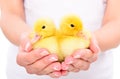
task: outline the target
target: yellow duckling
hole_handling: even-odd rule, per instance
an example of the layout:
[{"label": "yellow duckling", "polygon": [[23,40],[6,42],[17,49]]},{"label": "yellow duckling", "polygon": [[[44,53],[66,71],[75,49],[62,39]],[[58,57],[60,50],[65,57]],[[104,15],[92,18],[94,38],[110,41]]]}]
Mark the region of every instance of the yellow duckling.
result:
[{"label": "yellow duckling", "polygon": [[65,16],[64,16],[61,21],[60,26],[60,30],[59,30],[61,34],[61,38],[59,39],[60,45],[60,49],[64,56],[65,57],[72,54],[75,50],[83,48],[89,48],[91,35],[89,31],[88,31],[84,28],[81,20],[80,17],[77,16],[73,14]]},{"label": "yellow duckling", "polygon": [[48,18],[40,18],[42,19],[38,19],[35,23],[33,31],[30,35],[30,37],[31,39],[35,37],[34,35],[38,34],[36,35],[39,36],[40,36],[40,40],[36,41],[38,42],[33,43],[33,47],[34,49],[37,48],[43,48],[47,49],[50,53],[53,53],[58,55],[59,61],[62,61],[63,59],[63,57],[59,49],[58,41],[56,35],[57,33],[54,22],[53,23],[52,19]]}]

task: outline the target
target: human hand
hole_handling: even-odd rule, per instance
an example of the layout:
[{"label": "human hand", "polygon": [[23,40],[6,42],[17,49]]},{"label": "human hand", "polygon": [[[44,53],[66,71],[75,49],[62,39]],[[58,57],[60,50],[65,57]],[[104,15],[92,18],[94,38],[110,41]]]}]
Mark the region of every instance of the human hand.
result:
[{"label": "human hand", "polygon": [[30,41],[26,34],[25,33],[23,37],[22,35],[22,38],[21,43],[19,48],[19,52],[17,56],[17,63],[21,66],[25,67],[26,71],[30,74],[44,75],[48,75],[52,77],[57,78],[61,76],[62,75],[60,71],[61,70],[61,66],[60,62],[56,62],[58,61],[58,57],[54,54],[49,54],[49,52],[45,49],[40,48],[33,50],[32,47],[32,43],[38,40],[39,38],[40,37],[35,37],[35,39],[31,40]]},{"label": "human hand", "polygon": [[90,48],[88,49],[81,49],[77,50],[70,56],[66,57],[65,61],[62,63],[62,69],[64,70],[68,70],[68,72],[79,72],[81,70],[88,70],[90,66],[91,63],[97,60],[98,54],[98,53],[100,50],[100,49],[96,41],[95,37],[92,37],[90,45]]}]

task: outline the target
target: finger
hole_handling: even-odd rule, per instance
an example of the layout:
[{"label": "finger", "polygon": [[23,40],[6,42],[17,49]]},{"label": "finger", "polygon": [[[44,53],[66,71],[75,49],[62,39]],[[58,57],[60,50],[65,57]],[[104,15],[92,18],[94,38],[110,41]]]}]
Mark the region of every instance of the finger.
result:
[{"label": "finger", "polygon": [[32,73],[37,74],[43,73],[41,72],[49,65],[54,62],[58,61],[58,57],[56,55],[52,54],[50,55],[49,55],[37,61],[32,64],[26,66],[26,69],[28,73]]},{"label": "finger", "polygon": [[93,53],[97,53],[100,52],[100,46],[99,48],[98,43],[94,35],[93,36],[91,39],[90,48],[93,52]]},{"label": "finger", "polygon": [[79,72],[80,70],[80,68],[73,67],[75,66],[72,64],[70,66],[69,64],[68,72]]},{"label": "finger", "polygon": [[89,58],[88,61],[89,62],[91,63],[96,61],[98,57],[98,55],[96,54],[94,54],[92,58],[91,56],[90,60]]},{"label": "finger", "polygon": [[77,69],[84,70],[88,70],[88,69],[90,65],[90,63],[82,60],[80,59],[75,59],[72,65]]},{"label": "finger", "polygon": [[79,72],[81,70],[77,68],[76,68],[71,72]]},{"label": "finger", "polygon": [[81,50],[76,50],[76,52],[72,55],[74,59],[75,58],[80,58],[87,61],[88,60],[94,55],[91,50],[87,49],[79,49]]},{"label": "finger", "polygon": [[37,49],[36,49],[28,53],[24,52],[20,53],[22,52],[18,53],[17,58],[17,63],[22,66],[25,66],[33,63],[39,59],[40,59],[45,56],[49,55],[49,52],[47,50],[43,49],[39,49],[41,48]]},{"label": "finger", "polygon": [[20,50],[27,52],[31,51],[32,49],[32,45],[29,39],[27,38],[23,40],[22,40],[20,44]]},{"label": "finger", "polygon": [[81,70],[76,68],[72,65],[74,61],[74,58],[72,56],[68,56],[66,57],[64,62],[62,62],[62,70],[72,71],[73,72],[77,72]]},{"label": "finger", "polygon": [[71,56],[67,56],[64,61],[63,64],[65,63],[66,64],[72,64],[74,60],[75,59]]},{"label": "finger", "polygon": [[39,40],[40,40],[40,36],[39,36],[36,34],[35,33],[32,39],[29,38],[29,34],[24,34],[23,36],[22,34],[20,45],[21,43],[20,47],[21,49],[27,52],[31,51],[32,49],[32,44],[33,44]]},{"label": "finger", "polygon": [[69,65],[64,62],[62,62],[61,67],[62,70],[68,70],[69,66]]},{"label": "finger", "polygon": [[37,42],[39,39],[40,41],[41,36],[37,35],[39,34],[34,33],[34,36],[31,40],[32,45],[33,44]]},{"label": "finger", "polygon": [[42,70],[43,71],[37,74],[38,75],[45,75],[51,73],[55,71],[60,71],[61,70],[61,66],[60,62],[55,62],[51,64]]},{"label": "finger", "polygon": [[[66,71],[78,72],[80,69],[75,68],[72,64],[67,64],[64,62],[62,62],[62,70]],[[67,72],[67,73],[68,73],[69,72]]]},{"label": "finger", "polygon": [[62,76],[61,72],[57,71],[54,72],[47,75],[51,76],[50,77],[54,78],[58,78]]},{"label": "finger", "polygon": [[68,71],[71,72],[78,72],[76,71],[81,70],[73,66],[75,65],[71,64],[70,66],[69,64],[69,67]]},{"label": "finger", "polygon": [[69,72],[66,70],[62,70],[61,72],[62,76],[67,76]]}]

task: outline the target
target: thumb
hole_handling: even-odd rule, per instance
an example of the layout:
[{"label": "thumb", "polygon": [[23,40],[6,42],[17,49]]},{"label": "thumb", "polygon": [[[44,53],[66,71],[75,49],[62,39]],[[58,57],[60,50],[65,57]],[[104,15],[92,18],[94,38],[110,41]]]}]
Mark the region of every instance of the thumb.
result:
[{"label": "thumb", "polygon": [[32,44],[28,36],[28,33],[24,33],[23,35],[22,33],[20,40],[21,38],[20,45],[21,50],[28,52],[32,50]]},{"label": "thumb", "polygon": [[90,46],[90,49],[95,53],[96,53],[100,52],[100,48],[96,39],[94,35],[92,35]]},{"label": "thumb", "polygon": [[40,36],[36,34],[34,34],[34,35],[30,40],[29,35],[30,34],[26,33],[22,35],[21,38],[21,46],[23,49],[23,50],[28,52],[32,50],[33,48],[32,49],[32,44],[36,43],[40,38]]}]

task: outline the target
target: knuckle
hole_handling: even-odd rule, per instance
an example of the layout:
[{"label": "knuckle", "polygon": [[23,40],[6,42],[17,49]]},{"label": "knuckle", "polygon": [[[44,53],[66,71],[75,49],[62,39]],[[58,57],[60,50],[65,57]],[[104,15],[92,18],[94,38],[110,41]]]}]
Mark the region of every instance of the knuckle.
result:
[{"label": "knuckle", "polygon": [[19,61],[20,57],[18,54],[16,60],[17,64],[21,65],[20,60]]},{"label": "knuckle", "polygon": [[83,69],[84,70],[88,70],[90,66],[91,65],[85,65]]},{"label": "knuckle", "polygon": [[33,74],[39,74],[40,75],[42,70],[40,66],[38,65],[27,65],[29,66],[25,67],[28,72],[28,73]]},{"label": "knuckle", "polygon": [[79,72],[81,70],[79,69],[75,69],[74,72]]},{"label": "knuckle", "polygon": [[26,67],[26,72],[30,74],[34,74],[32,70],[27,68]]},{"label": "knuckle", "polygon": [[87,53],[87,58],[91,58],[93,55],[93,53],[89,50],[87,50],[86,55]]},{"label": "knuckle", "polygon": [[40,58],[41,57],[39,52],[34,52],[33,55],[33,57],[38,58]]},{"label": "knuckle", "polygon": [[89,60],[90,63],[95,62],[98,58],[99,57],[95,56],[93,58]]},{"label": "knuckle", "polygon": [[99,57],[94,57],[93,60],[94,63],[98,58]]},{"label": "knuckle", "polygon": [[58,72],[53,72],[49,74],[50,77],[54,78],[58,78],[62,75]]},{"label": "knuckle", "polygon": [[55,78],[59,78],[57,75],[53,74],[52,74],[48,76],[51,76],[49,77]]},{"label": "knuckle", "polygon": [[43,70],[39,67],[41,66],[34,66],[33,69],[39,72]]},{"label": "knuckle", "polygon": [[37,72],[39,73],[36,73],[36,75],[46,75],[41,73],[42,72]]},{"label": "knuckle", "polygon": [[27,64],[31,64],[31,59],[28,55],[27,57],[26,55],[25,60]]},{"label": "knuckle", "polygon": [[26,67],[25,68],[27,73],[31,74],[42,75],[40,71],[35,67],[28,66]]},{"label": "knuckle", "polygon": [[50,56],[46,56],[43,60],[42,62],[45,64],[49,64],[58,60],[58,58],[57,57],[53,55],[48,55]]},{"label": "knuckle", "polygon": [[31,71],[27,70],[26,69],[27,73],[32,74],[33,74]]},{"label": "knuckle", "polygon": [[23,66],[23,63],[21,62],[22,60],[21,59],[21,55],[18,54],[16,60],[17,64],[21,66]]}]

